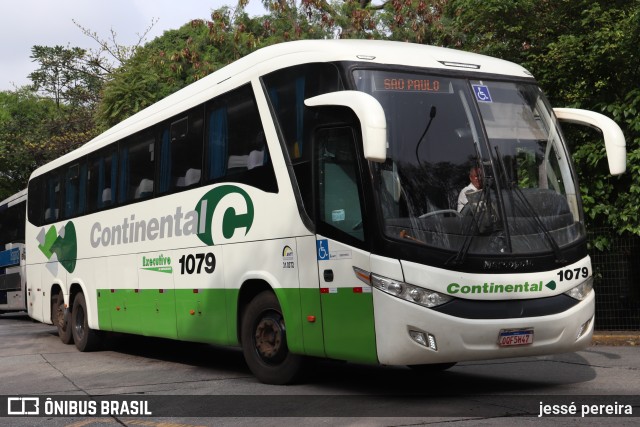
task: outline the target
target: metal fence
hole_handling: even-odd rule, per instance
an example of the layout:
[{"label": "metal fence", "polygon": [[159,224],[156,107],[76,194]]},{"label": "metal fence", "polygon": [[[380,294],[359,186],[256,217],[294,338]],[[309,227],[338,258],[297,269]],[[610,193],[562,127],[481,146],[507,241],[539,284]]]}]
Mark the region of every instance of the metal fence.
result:
[{"label": "metal fence", "polygon": [[595,329],[601,331],[614,330],[619,331],[640,330],[640,237],[631,235],[619,235],[611,228],[590,229],[590,235],[607,235],[612,243],[608,250],[602,251],[595,249],[590,250],[590,254],[594,273],[594,287],[596,291],[596,312]]}]

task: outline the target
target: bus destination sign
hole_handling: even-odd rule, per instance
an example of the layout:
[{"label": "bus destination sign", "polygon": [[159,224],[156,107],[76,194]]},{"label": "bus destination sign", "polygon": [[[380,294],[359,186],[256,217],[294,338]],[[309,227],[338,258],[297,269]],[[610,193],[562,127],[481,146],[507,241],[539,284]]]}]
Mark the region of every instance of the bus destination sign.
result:
[{"label": "bus destination sign", "polygon": [[376,91],[414,92],[447,93],[449,93],[449,84],[448,84],[440,79],[426,78],[422,78],[411,76],[398,76],[393,78],[381,76],[375,80]]}]

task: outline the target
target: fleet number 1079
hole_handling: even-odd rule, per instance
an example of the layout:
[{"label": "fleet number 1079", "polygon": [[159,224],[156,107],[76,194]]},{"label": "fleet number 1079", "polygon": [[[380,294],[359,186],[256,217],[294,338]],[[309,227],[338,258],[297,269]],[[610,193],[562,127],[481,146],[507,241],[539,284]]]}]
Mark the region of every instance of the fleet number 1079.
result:
[{"label": "fleet number 1079", "polygon": [[586,279],[589,275],[589,269],[586,267],[580,267],[582,268],[566,269],[560,270],[557,274],[559,277],[559,281],[568,280],[578,279],[581,277]]},{"label": "fleet number 1079", "polygon": [[206,253],[201,253],[184,255],[179,259],[181,274],[200,274],[203,270],[209,274],[213,273],[215,269],[216,263],[215,255],[210,252]]}]

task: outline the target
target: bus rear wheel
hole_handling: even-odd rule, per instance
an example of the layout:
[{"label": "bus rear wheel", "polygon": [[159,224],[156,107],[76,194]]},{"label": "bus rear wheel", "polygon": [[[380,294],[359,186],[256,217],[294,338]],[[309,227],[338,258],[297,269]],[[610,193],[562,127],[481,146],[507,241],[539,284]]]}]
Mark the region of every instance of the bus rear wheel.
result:
[{"label": "bus rear wheel", "polygon": [[78,293],[74,300],[71,316],[71,327],[75,344],[79,351],[86,352],[96,350],[99,346],[100,342],[100,338],[97,331],[90,329],[88,325],[88,318],[85,298],[83,293]]},{"label": "bus rear wheel", "polygon": [[53,298],[51,311],[52,313],[52,319],[54,324],[57,328],[58,334],[61,340],[65,344],[69,344],[73,343],[73,339],[70,317],[65,315],[65,311],[64,300],[62,292],[60,292]]},{"label": "bus rear wheel", "polygon": [[288,350],[284,318],[278,300],[274,293],[269,291],[264,291],[256,296],[247,306],[242,316],[241,331],[241,337],[243,353],[248,366],[256,377],[263,383],[280,385],[294,382],[299,376],[302,364],[302,356],[293,354]]}]

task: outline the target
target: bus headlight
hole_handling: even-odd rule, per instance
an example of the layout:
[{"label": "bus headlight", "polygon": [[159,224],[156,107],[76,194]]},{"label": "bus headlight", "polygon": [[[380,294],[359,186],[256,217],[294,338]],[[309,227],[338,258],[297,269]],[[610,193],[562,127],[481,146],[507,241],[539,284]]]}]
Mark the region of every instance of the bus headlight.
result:
[{"label": "bus headlight", "polygon": [[429,308],[441,305],[452,300],[453,297],[431,290],[380,276],[372,273],[370,276],[371,285],[376,288],[384,292],[410,302],[424,306]]},{"label": "bus headlight", "polygon": [[578,300],[582,300],[592,291],[593,287],[593,277],[589,277],[589,278],[577,286],[564,293],[573,298]]}]

